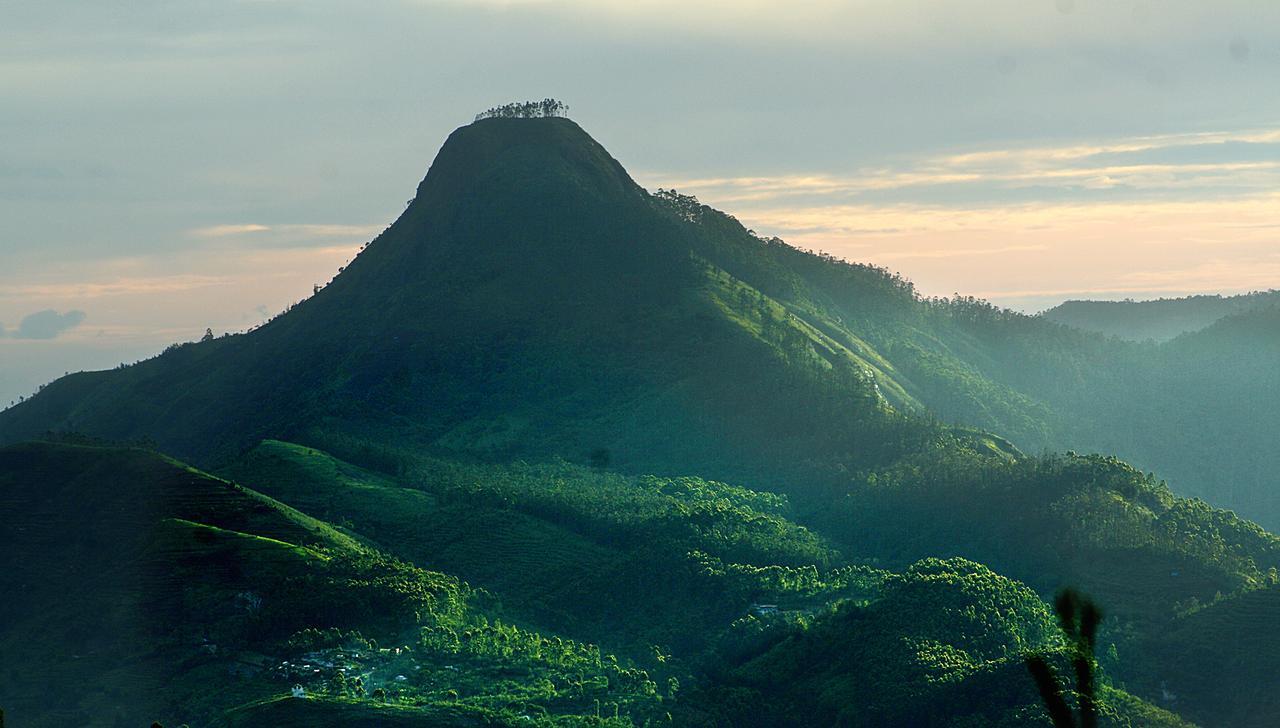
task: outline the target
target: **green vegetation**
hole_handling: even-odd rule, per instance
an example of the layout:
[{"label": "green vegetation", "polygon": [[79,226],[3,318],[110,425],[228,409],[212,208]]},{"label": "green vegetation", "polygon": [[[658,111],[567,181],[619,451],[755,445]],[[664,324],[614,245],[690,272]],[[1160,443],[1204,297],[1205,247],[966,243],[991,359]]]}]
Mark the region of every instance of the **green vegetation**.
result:
[{"label": "green vegetation", "polygon": [[[875,571],[844,566],[842,557],[823,539],[787,519],[789,507],[784,497],[690,477],[626,476],[567,463],[483,465],[404,455],[395,460],[399,481],[350,465],[317,449],[267,440],[225,474],[324,517],[345,522],[402,559],[460,576],[491,593],[502,610],[519,620],[641,653],[652,644],[687,655],[700,649],[711,634],[759,601],[817,605],[837,594],[867,592]],[[644,589],[645,599],[583,598],[587,595],[632,593]],[[363,450],[344,437],[333,444],[358,456]]]},{"label": "green vegetation", "polygon": [[[518,628],[486,617],[472,588],[454,578],[405,564],[273,500],[145,451],[70,444],[36,444],[0,449],[0,492],[5,493],[7,528],[0,539],[8,564],[0,577],[4,630],[0,635],[4,704],[22,725],[142,725],[157,715],[166,724],[214,725],[236,704],[254,703],[225,717],[233,724],[301,686],[304,704],[312,695],[339,705],[357,701],[369,715],[408,715],[427,725],[438,716],[455,714],[496,724],[512,723],[525,714],[545,726],[577,718],[589,724],[602,704],[621,724],[660,712],[662,698],[647,673],[587,645]],[[278,707],[309,725],[347,725],[341,710],[318,718],[304,706]]]},{"label": "green vegetation", "polygon": [[[776,632],[764,646],[731,662],[715,685],[682,706],[690,725],[795,725],[797,716],[806,716],[805,724],[864,726],[893,725],[1022,725],[1044,721],[1035,688],[1021,664],[1028,650],[1059,652],[1064,646],[1045,604],[1028,588],[965,559],[925,559],[886,581],[883,597],[865,607],[846,602],[833,611]],[[1110,688],[1102,693],[1099,707],[1107,725],[1183,725],[1175,717]]]},{"label": "green vegetation", "polygon": [[[1175,491],[1268,516],[1279,388],[1274,309],[1246,311],[1164,344],[1122,342],[966,299],[924,301],[902,277],[760,238],[729,217],[670,190],[650,195],[570,120],[513,108],[454,132],[403,215],[329,285],[258,330],[175,347],[131,368],[67,376],[0,416],[0,443],[71,431],[147,447],[110,447],[81,436],[0,448],[1,570],[0,647],[0,700],[23,725],[130,725],[152,719],[195,725],[1023,725],[1050,721],[1023,663],[1032,651],[1057,675],[1073,671],[1078,649],[1062,639],[1044,599],[1066,585],[1091,593],[1109,614],[1097,634],[1096,706],[1100,725],[1182,725],[1170,711],[1211,724],[1273,714],[1266,641],[1253,654],[1247,619],[1268,620],[1280,564],[1280,540],[1257,525]],[[1174,488],[1115,457],[1068,451],[1110,451],[1171,476]],[[1248,690],[1223,686],[1234,665],[1247,665]],[[157,454],[150,447],[191,460],[213,476]]]}]

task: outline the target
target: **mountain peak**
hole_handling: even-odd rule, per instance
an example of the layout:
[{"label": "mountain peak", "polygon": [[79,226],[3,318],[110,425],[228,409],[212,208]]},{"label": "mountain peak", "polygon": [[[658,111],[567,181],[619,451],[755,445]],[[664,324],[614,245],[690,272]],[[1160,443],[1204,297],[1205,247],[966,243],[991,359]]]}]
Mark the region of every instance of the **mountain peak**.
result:
[{"label": "mountain peak", "polygon": [[564,117],[510,118],[482,118],[449,134],[405,211],[320,297],[340,291],[360,297],[379,296],[386,291],[503,282],[508,285],[531,286],[574,274],[584,261],[593,261],[596,273],[625,274],[625,269],[644,268],[638,246],[650,244],[637,239],[638,230],[652,224],[652,209],[646,194],[609,153],[577,124]]},{"label": "mountain peak", "polygon": [[502,176],[532,186],[572,180],[604,194],[613,193],[629,194],[640,190],[620,164],[594,139],[576,123],[564,117],[541,117],[537,118],[484,118],[454,130],[446,140],[417,191],[415,203],[442,197],[451,200],[470,191],[473,185],[496,176]]}]

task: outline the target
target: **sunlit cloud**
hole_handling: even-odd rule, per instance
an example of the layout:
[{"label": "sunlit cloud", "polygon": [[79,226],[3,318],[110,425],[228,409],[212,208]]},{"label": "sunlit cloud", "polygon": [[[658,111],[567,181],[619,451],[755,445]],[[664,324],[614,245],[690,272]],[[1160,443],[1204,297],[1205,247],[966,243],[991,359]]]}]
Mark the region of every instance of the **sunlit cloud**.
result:
[{"label": "sunlit cloud", "polygon": [[1280,130],[1148,136],[1108,143],[997,149],[905,159],[898,168],[881,167],[860,169],[846,174],[793,174],[681,179],[662,175],[641,175],[647,183],[701,196],[721,205],[748,203],[760,206],[787,199],[789,205],[819,206],[842,200],[856,200],[871,192],[899,191],[897,198],[908,202],[921,196],[920,188],[960,188],[973,198],[1004,199],[1010,191],[1026,191],[1042,197],[1056,197],[1085,190],[1123,188],[1148,197],[1174,192],[1190,196],[1206,188],[1240,191],[1269,191],[1280,187],[1280,159],[1205,161],[1125,162],[1125,155],[1155,152],[1175,153],[1193,148],[1235,143],[1262,145],[1280,158]]},{"label": "sunlit cloud", "polygon": [[[379,233],[383,226],[376,225],[324,224],[286,224],[268,225],[253,223],[225,224],[193,228],[186,231],[187,235],[194,238],[215,239],[235,239],[250,238],[253,242],[267,245],[285,243],[289,244],[308,243],[314,239],[345,238],[367,240]],[[323,244],[332,244],[327,239]]]},{"label": "sunlit cloud", "polygon": [[889,251],[880,253],[877,257],[881,260],[895,260],[919,258],[949,258],[1043,251],[1048,249],[1047,245],[1036,244],[1034,245],[1014,245],[986,248],[947,248],[928,250]]},{"label": "sunlit cloud", "polygon": [[1123,154],[1166,149],[1218,145],[1230,142],[1261,144],[1280,143],[1280,129],[1221,131],[1143,136],[1095,144],[1077,144],[1057,146],[1035,146],[1024,148],[987,150],[942,156],[942,163],[953,166],[972,166],[998,162],[1014,162],[1024,166],[1042,166],[1054,162],[1063,162],[1110,154]]},{"label": "sunlit cloud", "polygon": [[[1213,5],[1191,2],[1165,2],[1148,12],[1138,12],[1130,2],[1091,3],[1070,14],[1060,11],[1061,2],[1016,0],[986,0],[982,3],[943,3],[932,0],[791,0],[784,5],[774,0],[701,0],[692,4],[686,0],[411,0],[411,4],[424,8],[439,6],[477,8],[493,12],[536,12],[583,19],[597,27],[637,30],[659,28],[701,36],[772,39],[789,37],[810,40],[840,39],[876,49],[913,44],[927,39],[947,48],[970,45],[974,37],[1016,48],[1046,48],[1065,43],[1063,29],[1071,30],[1089,40],[1134,42],[1133,31],[1157,32],[1162,40],[1203,37],[1207,29],[1223,24],[1235,12],[1262,7],[1254,0],[1221,0]],[[1221,54],[1242,63],[1249,58],[1224,41]],[[1071,23],[1071,15],[1088,23]]]},{"label": "sunlit cloud", "polygon": [[1274,254],[1271,260],[1255,259],[1245,261],[1229,260],[1211,260],[1188,267],[1169,270],[1134,271],[1120,276],[1119,281],[1131,289],[1166,290],[1214,290],[1226,287],[1244,287],[1252,289],[1267,289],[1280,288],[1280,254]]},{"label": "sunlit cloud", "polygon": [[75,338],[127,339],[161,349],[179,331],[201,333],[207,326],[219,331],[237,331],[252,326],[312,293],[314,285],[324,285],[359,249],[358,243],[317,247],[247,249],[230,256],[216,249],[183,250],[172,254],[79,263],[45,273],[38,281],[0,275],[0,321],[15,321],[34,308],[83,308],[94,312],[93,320],[73,332]]},{"label": "sunlit cloud", "polygon": [[161,276],[140,278],[115,278],[107,280],[30,283],[0,283],[0,298],[28,299],[33,298],[86,299],[126,295],[153,294],[171,294],[184,292],[199,288],[231,285],[234,281],[230,277],[182,273]]},{"label": "sunlit cloud", "polygon": [[268,226],[257,224],[225,224],[191,229],[188,234],[197,237],[216,238],[242,235],[270,230]]}]

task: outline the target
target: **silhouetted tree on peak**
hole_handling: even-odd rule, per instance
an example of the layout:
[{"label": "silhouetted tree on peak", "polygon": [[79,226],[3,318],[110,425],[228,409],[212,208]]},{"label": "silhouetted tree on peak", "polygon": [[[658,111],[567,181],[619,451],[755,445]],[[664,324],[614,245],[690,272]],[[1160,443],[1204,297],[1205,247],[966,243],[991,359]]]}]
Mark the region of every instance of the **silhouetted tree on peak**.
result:
[{"label": "silhouetted tree on peak", "polygon": [[491,118],[541,118],[566,117],[569,106],[555,99],[547,98],[540,101],[515,102],[495,107],[476,115],[475,121]]}]

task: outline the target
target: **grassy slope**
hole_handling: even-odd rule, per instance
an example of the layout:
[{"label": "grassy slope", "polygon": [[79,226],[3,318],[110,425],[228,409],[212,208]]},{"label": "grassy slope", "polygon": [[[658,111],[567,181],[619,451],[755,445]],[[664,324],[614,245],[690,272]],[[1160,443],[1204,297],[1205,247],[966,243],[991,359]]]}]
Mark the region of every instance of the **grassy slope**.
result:
[{"label": "grassy slope", "polygon": [[[1122,659],[1113,672],[1156,700],[1161,693],[1152,681],[1168,664],[1142,640],[1167,631],[1176,604],[1266,583],[1266,565],[1278,560],[1276,538],[1231,516],[1174,498],[1159,484],[1115,460],[1071,457],[1058,462],[1006,464],[984,473],[979,461],[957,464],[949,472],[911,471],[912,482],[894,483],[894,473],[882,473],[878,485],[856,495],[821,522],[824,532],[848,539],[853,553],[880,555],[888,565],[904,565],[929,554],[962,555],[987,561],[1034,584],[1046,596],[1063,583],[1085,588],[1106,604],[1109,617],[1103,644],[1118,643]],[[551,513],[546,503],[572,502],[564,473],[458,465],[461,476],[444,477],[400,463],[400,482],[417,482],[412,490],[396,486],[395,480],[342,462],[312,448],[269,441],[252,453],[237,472],[277,496],[354,518],[359,530],[413,545],[402,557],[431,559],[434,548],[453,562],[424,562],[483,580],[475,565],[494,565],[504,539],[499,535],[496,551],[485,530],[469,538],[441,522],[441,518],[489,519],[519,530]],[[598,629],[626,631],[645,625],[660,644],[677,624],[692,625],[711,638],[734,614],[694,610],[700,586],[669,579],[681,564],[660,552],[648,552],[621,571],[608,568],[626,542],[627,529],[616,525],[604,529],[614,536],[604,564],[595,564],[601,584],[556,594],[554,573],[579,569],[574,559],[562,564],[534,552],[525,563],[532,580],[519,573],[488,584],[512,612],[533,621],[594,639]],[[592,514],[601,514],[623,499],[614,492],[576,510],[556,510],[561,539],[588,540],[603,529],[589,527]],[[801,600],[776,593],[731,591],[713,582],[719,604],[738,603],[738,615],[750,601],[769,600],[807,609],[839,594]],[[651,568],[646,600],[583,599],[583,595],[618,593],[608,578],[633,578]],[[625,627],[597,622],[600,609],[633,608]],[[458,479],[482,485],[471,499],[456,499]],[[699,664],[694,641],[675,650],[677,657]],[[458,510],[442,511],[436,499],[445,494]],[[1242,554],[1228,555],[1230,543],[1248,545]],[[382,500],[366,491],[400,493]],[[1013,522],[992,513],[1020,512]],[[396,512],[407,500],[422,505]],[[818,558],[802,550],[789,558]],[[1183,705],[1195,704],[1203,696],[1190,696]],[[428,548],[439,532],[447,535]]]},{"label": "grassy slope", "polygon": [[[173,678],[172,664],[162,644],[173,637],[168,628],[182,620],[180,594],[185,571],[198,571],[210,596],[227,599],[250,584],[280,579],[316,557],[298,543],[338,550],[358,550],[352,539],[279,503],[148,452],[75,445],[30,444],[0,449],[0,507],[9,526],[0,531],[0,553],[5,553],[5,568],[0,571],[0,591],[8,595],[0,609],[6,678],[0,699],[17,725],[111,724],[118,714],[137,723],[170,709],[159,693]],[[87,679],[87,684],[68,700],[63,689]]]},{"label": "grassy slope", "polygon": [[[652,714],[659,699],[646,675],[586,645],[493,623],[470,604],[470,589],[455,579],[391,561],[356,539],[265,496],[199,472],[150,451],[75,444],[32,443],[0,449],[0,499],[7,525],[1,530],[0,609],[0,702],[16,725],[30,726],[179,724],[210,725],[230,706],[267,700],[228,717],[235,725],[259,719],[244,716],[259,710],[310,725],[347,725],[355,716],[400,717],[414,725],[438,725],[443,716],[463,716],[457,724],[504,725],[527,713],[536,726],[577,719],[599,703],[618,707],[625,722],[633,712]],[[333,692],[328,675],[280,676],[261,670],[289,659],[300,665],[320,638],[348,644],[366,637],[414,647],[397,665],[353,668],[389,694],[376,699]],[[322,698],[320,714],[302,707],[266,708],[297,679]],[[409,681],[392,680],[397,671],[411,674]],[[369,646],[350,648],[381,654]]]},{"label": "grassy slope", "polygon": [[[328,519],[348,523],[391,553],[423,567],[452,573],[492,593],[506,614],[521,621],[595,642],[641,652],[656,643],[689,656],[721,625],[744,613],[753,599],[779,599],[782,592],[746,588],[734,593],[689,555],[695,550],[716,558],[753,567],[820,565],[824,570],[841,564],[841,556],[818,537],[774,514],[731,502],[732,493],[700,499],[680,495],[679,481],[637,481],[566,465],[551,468],[478,466],[443,463],[405,478],[413,487],[344,462],[314,448],[267,440],[224,474]],[[644,593],[645,598],[617,599],[615,594]],[[805,601],[805,594],[793,594],[790,599]]]},{"label": "grassy slope", "polygon": [[563,610],[583,606],[581,595],[601,587],[588,583],[622,560],[621,552],[595,543],[563,527],[506,508],[480,507],[465,503],[440,503],[440,499],[422,490],[407,488],[384,476],[344,463],[316,449],[275,441],[265,441],[225,474],[329,519],[349,521],[359,531],[370,534],[385,549],[419,565],[456,574],[501,596],[513,613],[553,628],[566,626]]}]

